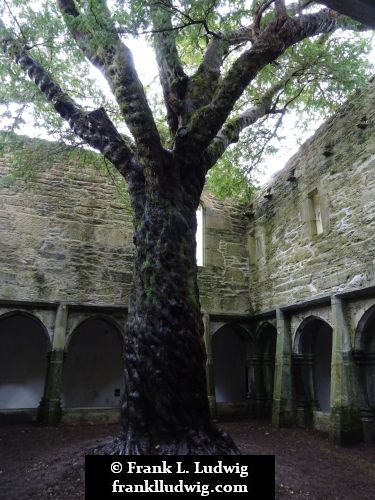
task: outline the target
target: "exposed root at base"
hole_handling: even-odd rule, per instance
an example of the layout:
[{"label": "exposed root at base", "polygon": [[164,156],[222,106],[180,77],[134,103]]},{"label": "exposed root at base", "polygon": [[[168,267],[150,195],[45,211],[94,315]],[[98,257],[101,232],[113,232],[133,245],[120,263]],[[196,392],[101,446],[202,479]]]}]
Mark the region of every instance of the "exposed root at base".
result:
[{"label": "exposed root at base", "polygon": [[239,455],[240,452],[231,437],[225,432],[215,428],[211,428],[213,429],[200,431],[190,430],[186,433],[178,436],[171,437],[161,436],[159,442],[150,443],[149,439],[145,438],[136,439],[122,434],[112,440],[103,442],[93,449],[88,450],[89,454],[112,455]]}]

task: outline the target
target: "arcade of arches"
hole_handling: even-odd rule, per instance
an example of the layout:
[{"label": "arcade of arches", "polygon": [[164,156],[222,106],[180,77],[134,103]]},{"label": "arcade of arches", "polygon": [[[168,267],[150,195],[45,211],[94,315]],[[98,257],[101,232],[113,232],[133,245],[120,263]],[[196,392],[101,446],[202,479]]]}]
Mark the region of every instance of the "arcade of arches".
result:
[{"label": "arcade of arches", "polygon": [[[205,327],[204,335],[207,353],[207,391],[212,414],[244,413],[272,420],[274,426],[302,425],[329,431],[333,443],[344,444],[362,440],[375,442],[375,110],[375,78],[365,90],[356,94],[309,139],[267,186],[260,187],[247,207],[216,199],[208,193],[202,193],[200,254],[198,280]],[[87,163],[58,157],[36,177],[33,189],[26,189],[21,180],[10,184],[10,159],[0,156],[0,218],[1,222],[0,259],[2,264],[0,286],[0,416],[16,414],[50,423],[118,418],[122,390],[121,346],[133,276],[134,253],[131,212],[113,182]],[[29,140],[30,151],[37,141]],[[47,145],[38,143],[38,151]]]},{"label": "arcade of arches", "polygon": [[[346,327],[338,322],[338,308],[343,307],[343,300],[332,301],[330,310],[322,308],[315,313],[298,311],[288,315],[279,310],[275,318],[261,319],[257,322],[244,320],[219,322],[206,315],[206,342],[208,354],[209,395],[214,398],[213,412],[217,415],[247,414],[259,418],[272,418],[275,425],[298,425],[329,430],[335,417],[335,398],[343,393],[335,385],[337,356],[334,350],[338,330],[341,336]],[[127,312],[122,310],[115,322],[110,315],[71,310],[65,305],[60,305],[54,312],[18,310],[8,311],[0,316],[0,375],[2,382],[0,389],[0,415],[21,413],[48,423],[79,421],[109,420],[118,418],[123,389],[122,368],[122,336]],[[374,422],[375,416],[375,304],[365,310],[356,303],[356,311],[363,311],[355,329],[354,344],[344,363],[351,365],[351,383],[344,396],[358,415],[359,428],[345,428],[347,442],[363,439],[369,442],[375,442]],[[288,330],[292,341],[289,347],[285,341]],[[336,312],[336,324],[332,319]]]},{"label": "arcade of arches", "polygon": [[[92,315],[82,319],[80,314],[70,332],[68,332],[67,306],[60,306],[56,312],[54,330],[51,336],[41,320],[33,314],[22,310],[17,310],[0,316],[0,404],[0,413],[7,415],[15,411],[27,418],[37,418],[48,423],[56,423],[62,418],[68,420],[80,419],[91,420],[93,411],[116,409],[115,416],[120,415],[118,410],[123,392],[122,359],[122,328],[109,317]],[[104,413],[104,421],[113,418],[111,413]],[[39,316],[43,317],[44,311],[39,311]]]}]

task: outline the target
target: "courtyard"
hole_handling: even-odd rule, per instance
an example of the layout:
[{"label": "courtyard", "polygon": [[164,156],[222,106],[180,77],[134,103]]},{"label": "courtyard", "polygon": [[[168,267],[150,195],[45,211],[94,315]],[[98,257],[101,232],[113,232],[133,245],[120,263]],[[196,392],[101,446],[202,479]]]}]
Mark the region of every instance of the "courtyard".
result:
[{"label": "courtyard", "polygon": [[[244,454],[274,454],[276,458],[276,499],[373,499],[375,495],[375,448],[364,444],[348,447],[340,447],[332,445],[325,434],[321,432],[301,429],[275,429],[266,421],[245,419],[220,422],[220,426],[229,432]],[[29,424],[14,424],[0,426],[0,499],[5,500],[15,500],[52,498],[64,500],[84,499],[84,456],[85,450],[95,447],[98,443],[115,435],[119,428],[115,425],[43,427]]]}]

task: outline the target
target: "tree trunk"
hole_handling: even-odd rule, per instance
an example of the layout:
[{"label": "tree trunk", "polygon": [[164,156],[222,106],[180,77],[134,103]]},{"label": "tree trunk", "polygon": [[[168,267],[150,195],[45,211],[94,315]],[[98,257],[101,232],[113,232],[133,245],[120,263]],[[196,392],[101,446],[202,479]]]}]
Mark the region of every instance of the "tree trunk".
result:
[{"label": "tree trunk", "polygon": [[146,188],[142,210],[135,210],[134,220],[136,249],[133,292],[130,300],[125,345],[125,390],[122,409],[122,430],[120,436],[106,449],[105,453],[128,454],[229,454],[240,453],[230,437],[217,429],[210,416],[207,394],[205,368],[206,357],[203,339],[203,326],[197,282],[196,247],[196,211],[200,197],[188,196],[184,189],[170,179],[166,180],[166,186],[160,194],[160,178],[157,185]]}]

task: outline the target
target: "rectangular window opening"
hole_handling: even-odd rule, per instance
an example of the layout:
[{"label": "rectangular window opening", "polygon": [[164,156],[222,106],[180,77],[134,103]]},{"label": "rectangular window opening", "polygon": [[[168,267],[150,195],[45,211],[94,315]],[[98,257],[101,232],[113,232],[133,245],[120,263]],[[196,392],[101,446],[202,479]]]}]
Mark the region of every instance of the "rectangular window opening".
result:
[{"label": "rectangular window opening", "polygon": [[254,235],[254,233],[250,233],[248,239],[249,259],[251,265],[257,264],[256,263],[257,259],[256,244],[256,239]]},{"label": "rectangular window opening", "polygon": [[320,197],[319,193],[317,189],[308,194],[309,203],[309,207],[310,217],[309,216],[311,227],[311,232],[313,236],[322,234],[323,232],[322,214]]},{"label": "rectangular window opening", "polygon": [[203,230],[203,211],[201,206],[200,205],[198,209],[196,212],[197,223],[196,242],[196,261],[198,266],[203,266],[204,264],[203,253],[203,237],[204,239]]}]

